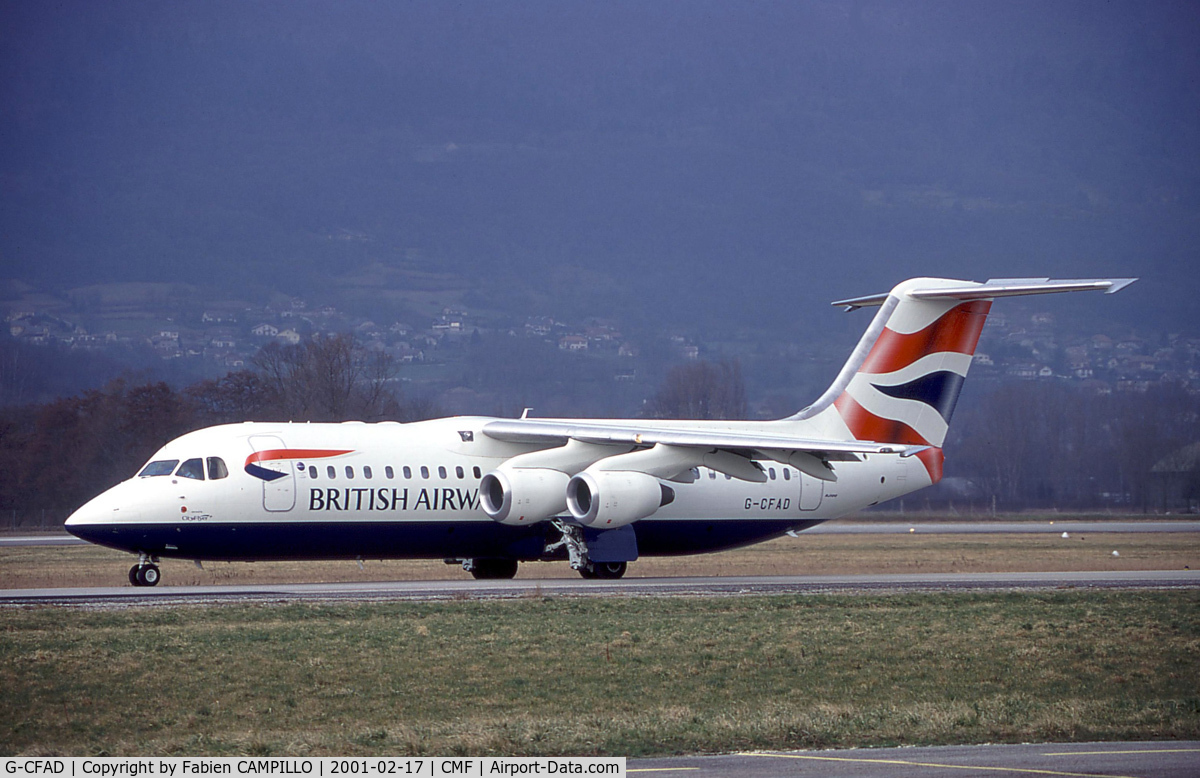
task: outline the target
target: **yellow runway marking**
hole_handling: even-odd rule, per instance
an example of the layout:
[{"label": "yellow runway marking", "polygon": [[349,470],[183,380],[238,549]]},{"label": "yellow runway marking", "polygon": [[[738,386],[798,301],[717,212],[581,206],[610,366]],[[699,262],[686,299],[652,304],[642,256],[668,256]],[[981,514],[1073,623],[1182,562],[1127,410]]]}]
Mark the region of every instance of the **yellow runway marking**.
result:
[{"label": "yellow runway marking", "polygon": [[1180,748],[1178,749],[1148,749],[1126,750],[1092,751],[1054,752],[1042,754],[1046,756],[1100,755],[1113,754],[1142,754],[1165,753],[1200,753],[1200,748]]},{"label": "yellow runway marking", "polygon": [[[852,763],[879,764],[958,770],[988,771],[1053,776],[1066,776],[1072,778],[1096,778],[1096,773],[1079,773],[1029,768],[948,764],[942,763],[931,763],[902,760],[894,760],[863,758],[831,757],[808,755],[780,754],[753,752],[742,752],[740,756],[754,756]],[[1132,776],[1106,776],[1106,778],[1137,778]]]}]

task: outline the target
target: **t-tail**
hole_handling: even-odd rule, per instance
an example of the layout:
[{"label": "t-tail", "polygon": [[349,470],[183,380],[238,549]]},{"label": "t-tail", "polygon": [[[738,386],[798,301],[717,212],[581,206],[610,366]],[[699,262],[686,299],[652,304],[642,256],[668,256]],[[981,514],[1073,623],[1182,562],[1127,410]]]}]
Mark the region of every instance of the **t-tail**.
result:
[{"label": "t-tail", "polygon": [[957,401],[993,300],[1000,297],[1092,290],[1115,293],[1137,279],[993,279],[984,283],[936,278],[917,278],[900,283],[888,293],[834,302],[851,310],[878,305],[880,309],[832,385],[813,405],[794,416],[791,420],[810,420],[827,434],[855,440],[929,447],[918,454],[934,483],[942,479],[942,448]]}]

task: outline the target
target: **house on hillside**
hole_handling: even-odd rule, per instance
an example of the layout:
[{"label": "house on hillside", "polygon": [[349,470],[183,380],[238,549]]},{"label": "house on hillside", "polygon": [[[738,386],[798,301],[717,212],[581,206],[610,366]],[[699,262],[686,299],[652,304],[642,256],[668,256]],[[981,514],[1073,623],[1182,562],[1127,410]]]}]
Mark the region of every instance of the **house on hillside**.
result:
[{"label": "house on hillside", "polygon": [[559,349],[567,351],[580,351],[587,350],[589,346],[589,342],[587,338],[579,335],[566,335],[559,339]]},{"label": "house on hillside", "polygon": [[1025,379],[1037,378],[1040,369],[1038,365],[1027,363],[1019,363],[1009,366],[1006,371],[1006,374],[1011,377]]},{"label": "house on hillside", "polygon": [[222,332],[218,332],[213,335],[209,342],[210,346],[215,349],[226,349],[231,350],[237,347],[236,340],[232,333]]}]

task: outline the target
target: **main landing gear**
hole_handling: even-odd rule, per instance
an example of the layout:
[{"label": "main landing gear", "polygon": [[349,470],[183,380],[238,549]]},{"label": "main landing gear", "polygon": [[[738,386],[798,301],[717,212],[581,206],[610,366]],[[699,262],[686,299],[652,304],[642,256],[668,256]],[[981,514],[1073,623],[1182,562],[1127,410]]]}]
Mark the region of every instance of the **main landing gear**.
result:
[{"label": "main landing gear", "polygon": [[462,562],[463,569],[470,572],[475,579],[482,580],[513,579],[518,571],[518,559],[488,558],[482,559],[467,559]]},{"label": "main landing gear", "polygon": [[627,562],[589,562],[585,567],[578,569],[579,574],[586,579],[599,579],[610,580],[622,578],[626,572],[627,568]]},{"label": "main landing gear", "polygon": [[567,550],[569,565],[585,579],[601,579],[610,580],[622,578],[627,569],[627,562],[595,562],[590,559],[587,545],[580,527],[557,518],[552,524],[561,532],[561,539],[554,543],[546,546],[545,553],[549,553],[563,547]]},{"label": "main landing gear", "polygon": [[139,562],[130,568],[128,576],[130,584],[134,586],[155,586],[159,581],[161,577],[159,568],[156,564],[158,560],[144,553],[139,555]]},{"label": "main landing gear", "polygon": [[[571,567],[585,579],[615,580],[623,577],[627,570],[627,561],[598,562],[590,559],[588,547],[581,527],[556,518],[551,522],[561,535],[556,540],[545,545],[542,560],[561,559],[561,551],[565,550]],[[444,560],[448,564],[461,563],[463,569],[479,580],[513,579],[518,571],[518,560],[502,558],[448,558]]]}]

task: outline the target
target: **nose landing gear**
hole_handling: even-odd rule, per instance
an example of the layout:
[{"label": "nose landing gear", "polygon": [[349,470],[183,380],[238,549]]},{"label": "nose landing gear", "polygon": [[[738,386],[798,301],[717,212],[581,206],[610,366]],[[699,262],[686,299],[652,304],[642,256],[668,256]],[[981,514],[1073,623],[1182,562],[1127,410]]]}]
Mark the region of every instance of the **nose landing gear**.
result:
[{"label": "nose landing gear", "polygon": [[139,555],[139,562],[130,568],[128,576],[130,584],[134,586],[155,586],[159,581],[161,577],[159,568],[156,564],[158,560],[144,553]]}]

